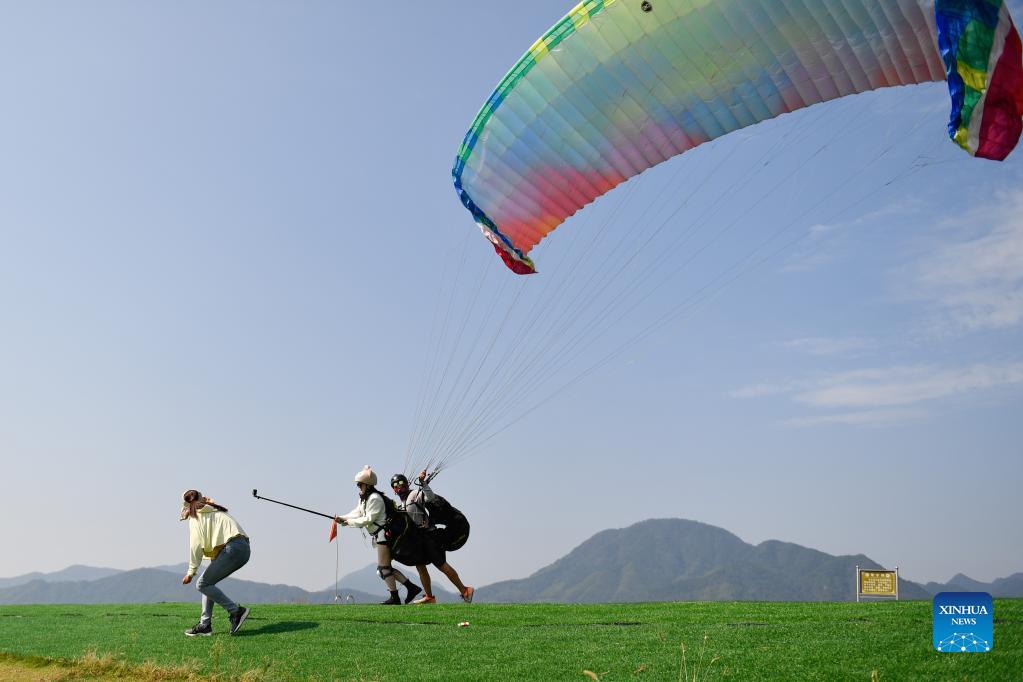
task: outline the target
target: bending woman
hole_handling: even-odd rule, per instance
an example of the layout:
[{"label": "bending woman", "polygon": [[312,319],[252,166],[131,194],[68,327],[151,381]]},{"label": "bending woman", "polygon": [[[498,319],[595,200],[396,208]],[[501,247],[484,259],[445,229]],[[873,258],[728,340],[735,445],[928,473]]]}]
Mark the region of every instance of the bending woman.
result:
[{"label": "bending woman", "polygon": [[208,636],[212,634],[212,615],[214,601],[229,613],[232,635],[238,632],[251,610],[235,603],[216,584],[246,564],[250,557],[249,538],[225,507],[204,496],[198,490],[188,490],[183,494],[180,520],[187,520],[189,525],[190,555],[188,572],[182,580],[182,584],[189,584],[196,573],[204,556],[212,561],[197,581],[196,588],[202,595],[202,611],[199,623],[185,631],[186,636]]}]

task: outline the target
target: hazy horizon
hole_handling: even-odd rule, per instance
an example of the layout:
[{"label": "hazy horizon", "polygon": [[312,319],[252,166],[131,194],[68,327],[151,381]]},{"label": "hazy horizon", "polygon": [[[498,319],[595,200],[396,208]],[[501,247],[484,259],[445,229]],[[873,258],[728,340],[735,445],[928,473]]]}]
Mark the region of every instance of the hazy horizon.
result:
[{"label": "hazy horizon", "polygon": [[[44,572],[35,571],[24,574],[8,576],[0,576],[0,580],[4,580],[21,577],[25,575],[38,574],[46,576],[73,568],[85,568],[116,571],[126,571],[142,569],[151,569],[164,570],[173,574],[174,570],[183,570],[189,565],[187,561],[162,564],[148,565],[115,568],[111,566],[92,566],[84,564],[70,564],[56,571]],[[354,575],[376,567],[376,561],[369,561],[357,568],[349,567],[339,574],[341,586],[344,586],[344,581]],[[976,577],[962,572],[957,572],[948,576],[942,580],[927,581],[914,578],[906,575],[900,570],[900,578],[924,585],[930,582],[946,583],[960,574],[976,580]],[[317,592],[333,589],[333,581],[330,585],[318,587],[298,586],[311,592]],[[1010,577],[1023,572],[1020,570],[988,580],[981,580],[981,582],[992,582],[997,579]],[[506,579],[524,579],[536,572],[525,575],[517,576]],[[787,542],[781,538],[773,538],[764,542],[774,541]],[[443,583],[444,577],[438,574],[433,577]],[[693,519],[670,519],[675,520],[702,522]],[[234,577],[241,579],[249,579],[240,574]],[[638,523],[644,522],[665,519],[647,519]],[[627,527],[603,530],[625,530]],[[449,588],[443,586],[439,588],[450,592]],[[565,552],[566,555],[578,547],[575,547]],[[746,543],[754,546],[761,543]],[[87,582],[96,578],[86,578]],[[816,549],[811,546],[806,549]],[[728,529],[721,529],[729,533]]]}]

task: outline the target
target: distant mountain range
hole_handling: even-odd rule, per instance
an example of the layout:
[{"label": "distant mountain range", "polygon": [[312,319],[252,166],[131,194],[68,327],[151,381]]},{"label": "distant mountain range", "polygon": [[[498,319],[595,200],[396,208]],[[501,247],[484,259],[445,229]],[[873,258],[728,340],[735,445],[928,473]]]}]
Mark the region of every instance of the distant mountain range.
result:
[{"label": "distant mountain range", "polygon": [[[524,579],[504,581],[477,588],[477,600],[487,602],[594,602],[761,600],[769,601],[853,601],[854,568],[882,568],[864,555],[834,556],[794,544],[771,540],[752,546],[726,530],[698,522],[679,519],[646,520],[624,529],[603,530],[561,558]],[[11,578],[0,578],[0,604],[61,603],[142,603],[197,600],[194,585],[180,585],[186,564],[124,570],[75,565],[53,573],[31,573]],[[334,587],[312,592],[293,586],[226,578],[223,589],[240,603],[334,603]],[[997,597],[1023,597],[1023,572],[985,584],[958,573],[947,583],[918,584],[900,578],[901,599],[929,599],[940,591],[986,591]],[[358,603],[374,603],[387,596],[372,564],[341,578],[339,594]],[[458,601],[444,577],[433,571],[434,591],[440,601]],[[408,576],[418,583],[414,569]]]},{"label": "distant mountain range", "polygon": [[[149,603],[167,601],[177,602],[198,600],[194,584],[182,585],[180,581],[187,569],[187,563],[128,570],[74,566],[49,574],[36,572],[2,580],[0,591],[0,604],[81,603]],[[220,584],[233,599],[243,604],[272,603],[304,603],[327,604],[335,602],[335,590],[333,585],[317,592],[283,584],[272,584],[229,578]],[[375,563],[344,576],[340,581],[337,594],[343,602],[376,603],[387,597],[382,581],[375,574]],[[459,601],[458,596],[435,585],[434,592],[440,602]],[[420,582],[413,568],[408,574],[416,583]],[[434,579],[447,580],[434,572]],[[404,597],[404,587],[399,592]]]},{"label": "distant mountain range", "polygon": [[[147,603],[167,601],[178,602],[196,601],[198,597],[194,584],[182,585],[180,581],[184,571],[176,572],[153,568],[141,568],[117,573],[93,580],[51,582],[38,578],[10,587],[0,588],[0,604],[66,603],[71,604],[102,603]],[[220,584],[232,598],[242,604],[267,603],[334,603],[334,590],[310,592],[298,587],[281,584],[273,585],[251,581],[228,578]],[[352,596],[356,602],[379,601],[382,597],[353,590],[341,590],[342,597]]]},{"label": "distant mountain range", "polygon": [[81,565],[72,565],[62,570],[46,574],[39,572],[34,572],[10,578],[0,578],[0,588],[10,587],[27,583],[36,580],[42,580],[53,583],[75,581],[87,581],[101,578],[121,572],[117,569],[92,567]]},{"label": "distant mountain range", "polygon": [[936,594],[943,591],[973,591],[988,592],[994,597],[1023,597],[1023,571],[1004,578],[1000,578],[988,583],[980,582],[962,574],[957,574],[949,582],[944,584],[929,582],[924,586],[927,591]]},{"label": "distant mountain range", "polygon": [[[684,519],[647,520],[623,529],[606,530],[596,534],[562,558],[523,579],[498,582],[478,590],[477,600],[489,602],[598,602],[760,600],[771,601],[854,601],[855,566],[868,569],[883,568],[865,555],[835,556],[790,543],[771,540],[753,546],[724,529]],[[947,584],[929,583],[925,586],[899,578],[899,592],[902,599],[929,599],[940,591],[965,590],[987,591],[996,597],[1023,597],[1023,573],[986,584],[959,575]]]}]

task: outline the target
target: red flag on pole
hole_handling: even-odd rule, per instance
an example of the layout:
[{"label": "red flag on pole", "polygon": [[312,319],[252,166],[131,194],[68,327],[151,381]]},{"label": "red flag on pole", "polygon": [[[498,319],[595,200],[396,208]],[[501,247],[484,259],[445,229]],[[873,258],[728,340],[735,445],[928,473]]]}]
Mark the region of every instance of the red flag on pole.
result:
[{"label": "red flag on pole", "polygon": [[329,534],[329,542],[331,542],[336,538],[337,534],[337,524],[336,519],[332,519],[331,527]]}]

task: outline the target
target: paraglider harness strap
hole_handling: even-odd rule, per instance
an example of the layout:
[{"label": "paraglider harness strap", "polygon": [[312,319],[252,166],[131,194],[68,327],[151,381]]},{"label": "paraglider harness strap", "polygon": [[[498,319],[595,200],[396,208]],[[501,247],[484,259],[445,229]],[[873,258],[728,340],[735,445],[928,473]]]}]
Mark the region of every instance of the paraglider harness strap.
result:
[{"label": "paraglider harness strap", "polygon": [[390,507],[388,504],[388,498],[377,490],[374,494],[379,495],[384,503],[385,509],[385,519],[383,524],[377,526],[376,530],[371,532],[366,529],[366,532],[373,538],[374,542],[378,542],[378,535],[381,531],[385,531],[385,540],[387,537],[386,528],[390,519]]},{"label": "paraglider harness strap", "polygon": [[[410,503],[406,501],[405,508],[407,515],[410,507],[415,507],[419,509],[426,522],[424,529],[432,526],[431,516],[424,495],[420,487],[420,495],[416,501]],[[415,526],[415,521],[411,514],[409,514],[409,521]]]},{"label": "paraglider harness strap", "polygon": [[[405,523],[401,523],[399,516],[402,512],[399,511],[393,501],[385,495],[381,494],[385,507],[386,516],[384,526],[380,528],[372,534],[375,541],[378,532],[383,531],[385,540],[391,548],[392,553],[406,533],[411,524],[406,513]],[[399,529],[394,526],[400,523],[400,532],[395,533]]]},{"label": "paraglider harness strap", "polygon": [[444,506],[451,507],[444,498],[434,492],[433,495],[433,500],[427,500],[422,489],[426,484],[427,486],[437,473],[435,472],[427,477],[425,481],[416,480],[415,484],[420,490],[420,495],[416,502],[411,503],[421,509],[426,521],[426,525],[422,528],[427,529],[434,529],[437,523],[445,525],[449,522],[444,519],[434,517],[443,516],[435,511],[431,512],[431,504],[435,510]]}]

